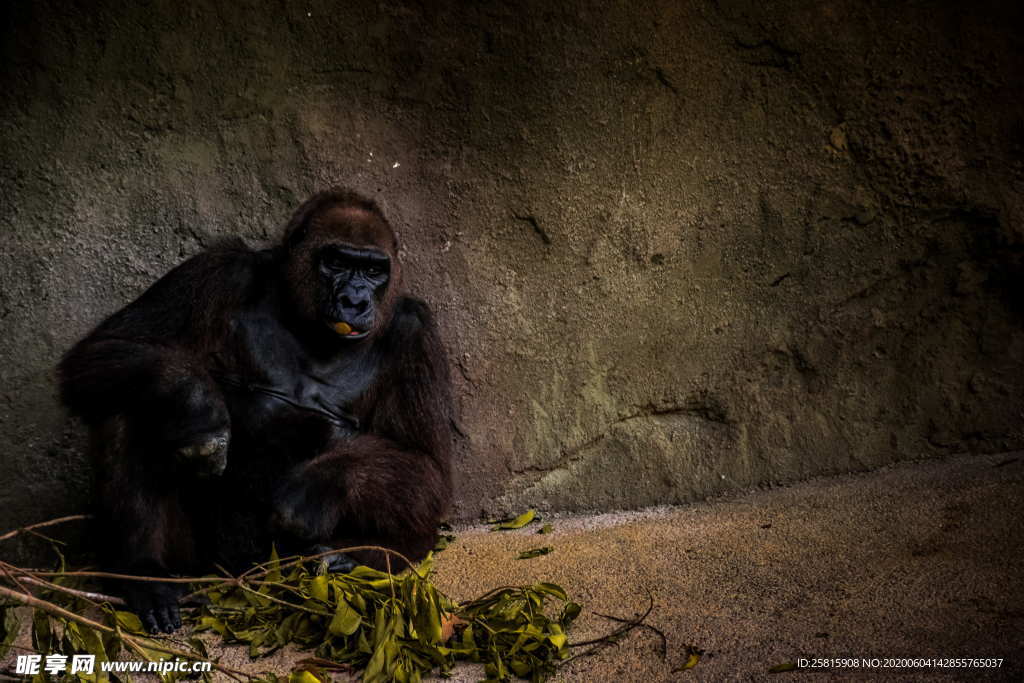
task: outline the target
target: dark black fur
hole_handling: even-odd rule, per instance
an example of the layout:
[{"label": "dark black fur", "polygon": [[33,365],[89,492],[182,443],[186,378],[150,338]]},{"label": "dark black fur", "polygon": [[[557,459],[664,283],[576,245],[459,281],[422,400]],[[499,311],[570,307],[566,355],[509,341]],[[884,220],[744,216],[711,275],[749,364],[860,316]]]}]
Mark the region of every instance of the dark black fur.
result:
[{"label": "dark black fur", "polygon": [[[328,546],[375,544],[395,549],[413,559],[422,558],[435,543],[435,530],[450,501],[451,398],[445,353],[427,305],[401,294],[397,240],[375,204],[345,189],[317,194],[296,211],[279,248],[254,252],[238,240],[199,254],[168,273],[139,298],[101,324],[66,355],[59,367],[62,401],[89,424],[97,469],[99,518],[108,570],[162,576],[207,570],[215,561],[237,568],[266,557],[273,541],[285,552]],[[135,584],[123,590],[150,630],[170,631],[178,626],[177,592],[171,584]],[[381,569],[386,565],[382,552],[362,552],[352,559]],[[353,322],[350,338],[331,330],[336,320]],[[324,265],[328,251],[346,260]]]}]

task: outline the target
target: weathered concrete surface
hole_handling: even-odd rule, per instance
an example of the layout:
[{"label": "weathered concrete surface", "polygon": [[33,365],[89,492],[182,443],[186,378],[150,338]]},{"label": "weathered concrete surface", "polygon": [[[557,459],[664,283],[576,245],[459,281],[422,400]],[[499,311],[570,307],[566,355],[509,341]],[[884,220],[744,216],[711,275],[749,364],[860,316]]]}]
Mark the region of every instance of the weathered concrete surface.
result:
[{"label": "weathered concrete surface", "polygon": [[438,311],[452,355],[461,411],[458,517],[534,504],[552,509],[601,509],[681,502],[753,484],[876,467],[899,459],[1022,447],[1022,222],[1024,123],[1024,24],[1019,3],[725,2],[398,3],[128,2],[40,1],[3,3],[0,144],[0,519],[4,527],[83,508],[89,483],[78,434],[53,399],[52,366],[71,343],[177,263],[221,235],[240,235],[256,245],[274,237],[296,203],[325,184],[346,183],[379,198],[404,238],[409,278]]}]

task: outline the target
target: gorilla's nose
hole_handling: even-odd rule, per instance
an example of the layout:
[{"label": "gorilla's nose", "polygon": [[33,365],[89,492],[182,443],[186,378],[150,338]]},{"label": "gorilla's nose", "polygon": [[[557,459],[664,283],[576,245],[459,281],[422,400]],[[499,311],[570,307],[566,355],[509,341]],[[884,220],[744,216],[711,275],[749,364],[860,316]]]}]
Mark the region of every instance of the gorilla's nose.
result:
[{"label": "gorilla's nose", "polygon": [[352,310],[357,315],[363,314],[368,308],[370,301],[369,296],[356,294],[358,295],[343,295],[341,298],[341,304],[344,309]]}]

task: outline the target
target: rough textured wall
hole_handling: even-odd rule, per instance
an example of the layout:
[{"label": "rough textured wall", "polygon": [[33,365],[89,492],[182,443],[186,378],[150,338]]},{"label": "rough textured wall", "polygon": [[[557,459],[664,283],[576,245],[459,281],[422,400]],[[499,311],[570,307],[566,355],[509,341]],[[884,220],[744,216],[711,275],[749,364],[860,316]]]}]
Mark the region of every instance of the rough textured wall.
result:
[{"label": "rough textured wall", "polygon": [[4,3],[0,116],[0,321],[0,516],[5,526],[83,507],[88,479],[79,427],[67,422],[56,403],[51,368],[71,343],[173,266],[219,236],[239,234],[255,245],[274,238],[292,209],[315,189],[342,182],[377,197],[401,233],[410,281],[435,306],[452,352],[460,408],[459,516],[530,504],[560,508],[610,508],[689,500],[723,490],[952,452],[1022,448],[1024,144],[1024,23],[1016,3],[679,1],[522,3],[232,2],[17,2]]}]

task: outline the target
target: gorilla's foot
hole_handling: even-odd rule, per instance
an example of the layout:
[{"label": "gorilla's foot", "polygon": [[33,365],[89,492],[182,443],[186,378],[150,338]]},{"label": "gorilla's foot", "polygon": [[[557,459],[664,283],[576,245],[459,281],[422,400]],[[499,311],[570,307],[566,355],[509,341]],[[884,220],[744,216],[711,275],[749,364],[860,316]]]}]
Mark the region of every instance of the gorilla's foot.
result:
[{"label": "gorilla's foot", "polygon": [[150,634],[171,633],[182,627],[178,601],[183,590],[179,584],[149,582],[145,583],[133,582],[125,582],[124,597],[129,609],[138,615],[145,630]]}]

